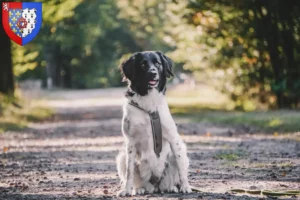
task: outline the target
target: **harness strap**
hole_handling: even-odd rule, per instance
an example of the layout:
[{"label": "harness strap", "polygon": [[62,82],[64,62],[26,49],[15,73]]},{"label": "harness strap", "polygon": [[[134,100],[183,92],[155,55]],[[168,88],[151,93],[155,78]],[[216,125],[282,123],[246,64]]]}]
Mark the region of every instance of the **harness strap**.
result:
[{"label": "harness strap", "polygon": [[154,151],[158,158],[160,155],[161,150],[162,152],[162,130],[161,126],[160,117],[158,111],[153,112],[149,112],[142,108],[136,103],[132,101],[130,101],[129,104],[149,114],[151,124],[152,132],[154,147]]}]

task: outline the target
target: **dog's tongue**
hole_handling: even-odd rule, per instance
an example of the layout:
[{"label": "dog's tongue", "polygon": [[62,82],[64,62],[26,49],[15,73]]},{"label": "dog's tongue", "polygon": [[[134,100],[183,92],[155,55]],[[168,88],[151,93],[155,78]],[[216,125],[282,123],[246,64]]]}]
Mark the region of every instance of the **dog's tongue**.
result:
[{"label": "dog's tongue", "polygon": [[148,82],[152,85],[156,84],[156,81],[150,81]]}]

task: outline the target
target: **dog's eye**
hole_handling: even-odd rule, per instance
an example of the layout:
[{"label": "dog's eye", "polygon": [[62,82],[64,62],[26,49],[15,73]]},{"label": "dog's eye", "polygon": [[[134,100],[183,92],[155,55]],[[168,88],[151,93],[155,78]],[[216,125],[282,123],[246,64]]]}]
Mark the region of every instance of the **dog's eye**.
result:
[{"label": "dog's eye", "polygon": [[157,67],[161,66],[160,65],[160,63],[156,62],[155,65]]},{"label": "dog's eye", "polygon": [[144,63],[140,65],[142,66],[141,67],[144,69],[146,68],[146,64]]}]

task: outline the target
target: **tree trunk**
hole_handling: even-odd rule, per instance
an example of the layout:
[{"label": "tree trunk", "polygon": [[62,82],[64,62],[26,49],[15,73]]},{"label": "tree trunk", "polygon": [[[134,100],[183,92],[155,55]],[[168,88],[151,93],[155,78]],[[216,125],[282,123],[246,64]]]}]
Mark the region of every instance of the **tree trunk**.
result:
[{"label": "tree trunk", "polygon": [[[254,8],[261,17],[256,17],[257,23],[257,31],[258,35],[257,35],[260,40],[265,40],[268,44],[266,49],[270,56],[270,60],[274,75],[274,84],[276,89],[273,91],[277,98],[277,108],[286,108],[290,107],[286,97],[284,95],[285,90],[284,85],[286,80],[286,76],[285,71],[286,66],[282,57],[278,49],[280,45],[280,36],[279,31],[277,26],[278,20],[278,1],[267,2],[256,0],[254,6]],[[262,12],[262,7],[266,7],[268,12],[265,17]]]},{"label": "tree trunk", "polygon": [[50,49],[49,51],[49,47],[45,47],[45,52],[44,52],[46,63],[47,80],[47,88],[49,89],[53,89],[54,85],[54,74],[55,64],[53,62],[54,59],[52,54],[51,51]]},{"label": "tree trunk", "polygon": [[298,98],[297,96],[299,95],[297,83],[298,80],[300,75],[300,71],[298,68],[295,57],[294,53],[296,49],[294,45],[298,42],[296,41],[295,41],[293,33],[295,32],[293,30],[296,24],[294,22],[294,17],[293,8],[296,2],[294,1],[289,1],[284,3],[280,2],[282,4],[281,7],[280,18],[284,26],[282,33],[282,41],[281,39],[285,59],[286,71],[286,91],[288,95],[288,100],[291,108],[295,108],[297,106],[298,102]]},{"label": "tree trunk", "polygon": [[[11,56],[12,58],[11,51],[11,43],[10,39],[6,34],[4,29],[3,28],[2,23],[0,26],[0,42],[2,51],[0,54],[0,81],[0,92],[6,94],[13,94],[14,92],[14,83],[13,70],[12,61]],[[2,0],[0,0],[1,8],[2,6]],[[2,8],[0,14],[2,17]]]},{"label": "tree trunk", "polygon": [[60,88],[61,86],[61,69],[59,56],[60,54],[60,47],[56,44],[47,44],[45,48],[45,53],[44,51],[46,63],[47,80],[48,84],[47,88],[49,89],[56,88]]},{"label": "tree trunk", "polygon": [[72,79],[71,68],[70,66],[66,66],[64,67],[65,75],[63,77],[64,80],[63,81],[64,85],[62,86],[65,88],[72,88]]}]

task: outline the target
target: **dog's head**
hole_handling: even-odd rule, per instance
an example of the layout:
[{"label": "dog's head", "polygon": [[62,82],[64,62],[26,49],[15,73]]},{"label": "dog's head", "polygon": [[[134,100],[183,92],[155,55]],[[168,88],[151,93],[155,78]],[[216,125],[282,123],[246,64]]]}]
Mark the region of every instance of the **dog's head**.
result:
[{"label": "dog's head", "polygon": [[162,53],[157,51],[147,51],[143,52],[139,52],[134,54],[127,60],[120,65],[120,69],[123,75],[124,81],[128,81],[129,87],[135,92],[142,96],[148,94],[148,91],[156,88],[160,92],[164,92],[166,87],[167,78],[173,77],[172,68],[172,63],[171,59],[166,56]]}]

